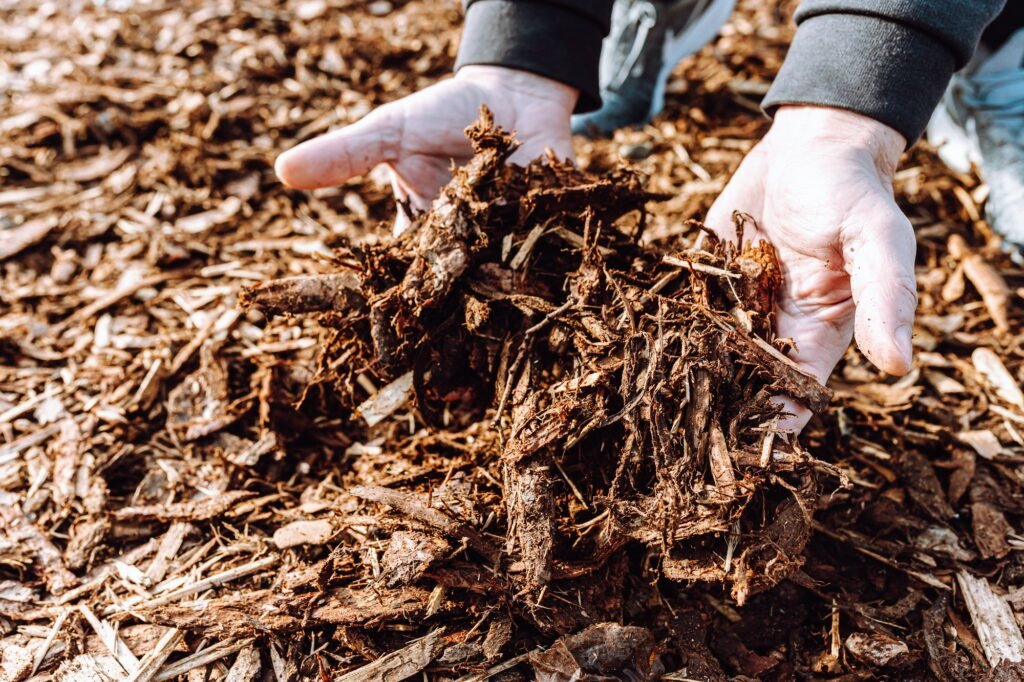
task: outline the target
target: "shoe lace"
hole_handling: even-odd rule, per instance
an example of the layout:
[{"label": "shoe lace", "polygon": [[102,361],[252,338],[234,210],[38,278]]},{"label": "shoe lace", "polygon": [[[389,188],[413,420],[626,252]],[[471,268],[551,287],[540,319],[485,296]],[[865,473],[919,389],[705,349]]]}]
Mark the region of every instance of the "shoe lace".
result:
[{"label": "shoe lace", "polygon": [[657,12],[652,3],[648,2],[636,2],[630,8],[625,20],[626,25],[636,25],[637,27],[629,53],[617,70],[610,83],[611,88],[619,88],[626,80],[642,54],[649,32],[657,24]]}]

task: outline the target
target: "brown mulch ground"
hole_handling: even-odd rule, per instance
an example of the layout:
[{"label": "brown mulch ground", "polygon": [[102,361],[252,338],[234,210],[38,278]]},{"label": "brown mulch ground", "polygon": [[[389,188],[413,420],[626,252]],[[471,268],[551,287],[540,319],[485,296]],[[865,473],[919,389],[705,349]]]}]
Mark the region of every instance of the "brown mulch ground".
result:
[{"label": "brown mulch ground", "polygon": [[[283,189],[269,167],[277,152],[445,76],[454,58],[461,12],[456,2],[76,1],[66,3],[0,2],[0,569],[0,680],[570,679],[576,671],[613,679],[1019,679],[1024,646],[1018,624],[1024,604],[1021,524],[1024,508],[1020,272],[1001,254],[981,216],[985,189],[975,177],[954,176],[921,144],[909,154],[897,179],[898,198],[919,231],[916,369],[902,380],[885,379],[852,349],[834,373],[831,402],[795,445],[771,434],[771,393],[809,391],[777,356],[763,309],[772,260],[708,245],[703,256],[690,251],[698,220],[767,124],[756,109],[790,37],[788,5],[747,1],[716,43],[677,69],[667,112],[649,127],[578,145],[584,173],[557,165],[520,170],[485,164],[488,181],[449,193],[456,207],[488,229],[464,234],[428,215],[404,241],[387,237],[394,210],[388,183],[373,177],[309,194]],[[437,287],[407,294],[425,250],[441,243],[473,264]],[[279,315],[259,294],[288,276],[291,283],[330,285],[310,314]],[[649,202],[645,221],[635,209],[647,198],[625,160],[666,200]]]}]

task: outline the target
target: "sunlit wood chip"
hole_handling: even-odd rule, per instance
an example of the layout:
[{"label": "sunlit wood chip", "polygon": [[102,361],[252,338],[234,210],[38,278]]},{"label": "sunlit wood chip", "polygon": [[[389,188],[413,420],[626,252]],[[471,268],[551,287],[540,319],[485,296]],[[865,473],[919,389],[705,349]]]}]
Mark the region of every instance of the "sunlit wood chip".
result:
[{"label": "sunlit wood chip", "polygon": [[936,371],[924,370],[923,374],[927,380],[938,393],[943,395],[954,394],[961,394],[966,393],[966,388],[958,381],[946,375]]},{"label": "sunlit wood chip", "polygon": [[958,434],[959,440],[973,448],[979,455],[987,459],[991,459],[998,455],[1003,451],[1003,447],[999,440],[991,430],[975,430],[973,431],[964,431]]},{"label": "sunlit wood chip", "polygon": [[274,543],[280,550],[301,545],[311,544],[318,545],[323,544],[332,536],[333,528],[330,522],[326,520],[299,520],[291,523],[278,529],[273,536]]},{"label": "sunlit wood chip", "polygon": [[360,405],[357,410],[369,426],[374,426],[401,408],[408,400],[412,392],[413,384],[413,372],[408,372],[384,387],[374,395]]},{"label": "sunlit wood chip", "polygon": [[962,569],[957,575],[957,581],[959,585],[983,650],[990,664],[994,667],[1002,661],[1015,662],[1024,660],[1024,638],[1016,622],[1012,611],[1007,601],[994,593],[986,579],[974,576]]},{"label": "sunlit wood chip", "polygon": [[995,390],[999,398],[1024,410],[1024,394],[996,353],[987,348],[976,348],[971,356],[974,367],[982,374]]},{"label": "sunlit wood chip", "polygon": [[205,232],[226,221],[238,213],[242,206],[242,202],[239,198],[232,196],[227,198],[216,208],[181,218],[175,224],[175,229],[191,234],[197,234]]}]

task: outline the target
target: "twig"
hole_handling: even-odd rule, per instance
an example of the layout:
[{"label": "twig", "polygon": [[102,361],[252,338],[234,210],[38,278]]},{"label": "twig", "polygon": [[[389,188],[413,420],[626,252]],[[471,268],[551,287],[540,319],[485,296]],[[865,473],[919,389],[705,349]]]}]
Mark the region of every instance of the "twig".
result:
[{"label": "twig", "polygon": [[492,423],[496,427],[499,423],[512,388],[516,376],[527,354],[532,336],[541,330],[553,320],[572,307],[574,301],[570,300],[550,312],[540,321],[525,331],[520,351],[508,373]]},{"label": "twig", "polygon": [[146,610],[156,608],[179,600],[183,598],[202,591],[210,587],[232,581],[260,571],[273,565],[279,561],[279,556],[268,556],[216,574],[192,584],[184,586],[159,597],[144,601],[133,599],[126,600],[124,607],[111,606],[104,610],[104,615],[108,615],[129,610]]},{"label": "twig", "polygon": [[70,612],[70,609],[61,609],[58,614],[51,629],[43,643],[38,647],[34,655],[32,668],[29,677],[34,676],[45,659],[53,643],[60,631]]},{"label": "twig", "polygon": [[726,277],[732,279],[739,279],[742,277],[740,274],[720,268],[671,256],[665,256],[662,260],[665,264],[686,269],[716,276]]},{"label": "twig", "polygon": [[132,676],[139,670],[139,660],[118,635],[113,626],[108,622],[99,620],[87,605],[79,604],[78,609],[99,637],[102,643],[125,672]]},{"label": "twig", "polygon": [[151,275],[117,288],[91,303],[80,308],[64,319],[51,327],[49,331],[54,335],[58,335],[70,327],[91,318],[99,312],[136,293],[143,288],[151,287],[172,279],[185,278],[193,273],[189,268],[170,272],[163,272]]},{"label": "twig", "polygon": [[458,678],[457,682],[483,682],[500,673],[512,668],[528,659],[532,655],[542,652],[542,648],[539,647],[531,651],[509,659],[482,672],[474,673]]},{"label": "twig", "polygon": [[126,682],[150,682],[158,673],[160,669],[184,636],[184,632],[175,628],[164,633],[153,649],[146,653],[139,663],[137,671],[130,676]]},{"label": "twig", "polygon": [[252,638],[221,641],[204,650],[191,655],[169,665],[151,679],[155,682],[164,682],[186,674],[192,670],[212,663],[228,656],[251,644],[255,640]]},{"label": "twig", "polygon": [[854,538],[845,536],[828,528],[815,521],[811,522],[814,530],[834,539],[849,544],[853,549],[884,564],[901,571],[915,578],[928,585],[944,590],[950,590],[952,588],[931,575],[902,566],[896,562],[874,551],[863,546]]}]

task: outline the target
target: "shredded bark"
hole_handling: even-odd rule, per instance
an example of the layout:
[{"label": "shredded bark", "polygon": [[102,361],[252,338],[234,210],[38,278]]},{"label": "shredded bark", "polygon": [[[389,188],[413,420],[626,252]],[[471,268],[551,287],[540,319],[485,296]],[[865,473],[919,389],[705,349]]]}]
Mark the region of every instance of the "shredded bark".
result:
[{"label": "shredded bark", "polygon": [[[665,115],[609,140],[575,140],[578,166],[548,157],[521,167],[507,164],[516,142],[485,114],[470,132],[475,152],[453,161],[454,179],[405,235],[392,238],[392,185],[380,170],[332,189],[306,193],[282,188],[271,167],[278,152],[450,75],[463,14],[459,2],[312,0],[72,2],[4,4],[0,13],[0,313],[0,679],[420,679],[1015,679],[1020,676],[1024,430],[1020,295],[1024,279],[983,220],[986,189],[973,174],[950,174],[924,142],[911,149],[894,188],[917,231],[919,315],[914,328],[915,368],[901,380],[882,375],[852,348],[824,388],[791,362],[792,341],[774,337],[773,313],[787,274],[769,245],[697,242],[702,216],[768,124],[757,107],[792,38],[791,2],[744,0],[716,45],[687,60],[670,78]],[[778,396],[789,396],[818,413],[798,441],[780,431]]]}]

